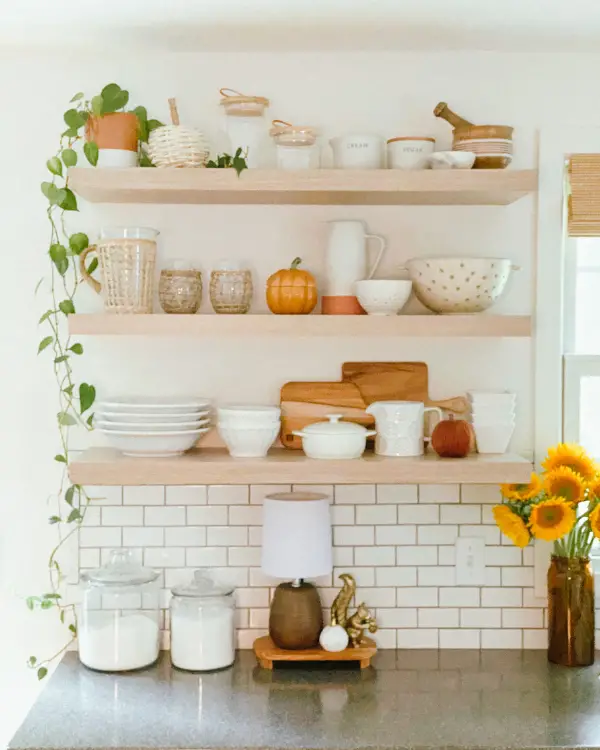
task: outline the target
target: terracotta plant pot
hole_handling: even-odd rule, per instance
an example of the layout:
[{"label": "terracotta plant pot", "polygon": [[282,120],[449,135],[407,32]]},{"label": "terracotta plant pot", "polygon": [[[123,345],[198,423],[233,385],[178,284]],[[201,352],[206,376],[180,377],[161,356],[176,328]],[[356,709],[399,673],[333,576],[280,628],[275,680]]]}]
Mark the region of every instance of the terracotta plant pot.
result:
[{"label": "terracotta plant pot", "polygon": [[110,149],[137,152],[139,126],[137,116],[133,113],[116,112],[98,117],[90,117],[87,122],[85,130],[86,140],[95,142],[99,150]]},{"label": "terracotta plant pot", "polygon": [[548,573],[548,629],[548,661],[564,666],[579,667],[594,664],[595,636],[594,578],[588,558],[572,558],[553,556]]}]

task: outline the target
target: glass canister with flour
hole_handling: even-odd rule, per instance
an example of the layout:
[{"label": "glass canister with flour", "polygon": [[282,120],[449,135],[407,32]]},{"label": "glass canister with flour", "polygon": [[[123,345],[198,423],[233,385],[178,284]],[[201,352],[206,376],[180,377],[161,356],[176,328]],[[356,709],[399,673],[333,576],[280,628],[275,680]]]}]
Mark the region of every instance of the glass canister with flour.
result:
[{"label": "glass canister with flour", "polygon": [[113,550],[107,563],[102,567],[83,573],[81,577],[84,584],[83,597],[78,620],[78,636],[79,658],[86,667],[103,672],[117,672],[138,669],[151,665],[158,659],[160,645],[158,572],[140,566],[129,550]]},{"label": "glass canister with flour", "polygon": [[234,595],[234,587],[216,582],[206,570],[195,570],[193,581],[189,584],[172,589],[171,610],[171,659],[174,666],[184,670],[201,672],[220,669],[230,666],[235,660]]}]

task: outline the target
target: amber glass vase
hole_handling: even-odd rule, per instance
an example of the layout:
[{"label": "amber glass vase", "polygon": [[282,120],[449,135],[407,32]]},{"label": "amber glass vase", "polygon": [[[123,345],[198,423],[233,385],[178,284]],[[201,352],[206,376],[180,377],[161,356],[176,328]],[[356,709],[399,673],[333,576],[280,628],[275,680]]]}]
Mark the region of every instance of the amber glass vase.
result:
[{"label": "amber glass vase", "polygon": [[593,664],[595,645],[594,578],[589,559],[552,556],[548,574],[548,603],[549,609],[548,658],[550,662],[564,666],[579,667]]}]

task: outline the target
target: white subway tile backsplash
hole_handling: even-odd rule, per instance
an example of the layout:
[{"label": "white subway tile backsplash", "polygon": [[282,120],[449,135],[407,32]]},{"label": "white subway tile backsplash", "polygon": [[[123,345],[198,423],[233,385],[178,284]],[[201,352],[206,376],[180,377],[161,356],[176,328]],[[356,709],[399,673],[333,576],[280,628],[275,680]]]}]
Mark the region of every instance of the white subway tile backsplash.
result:
[{"label": "white subway tile backsplash", "polygon": [[[209,546],[244,546],[248,545],[249,537],[249,529],[244,526],[237,527],[221,526],[208,526],[206,529],[206,544]],[[260,544],[250,545],[253,548],[259,548]],[[260,527],[251,527],[255,529]]]},{"label": "white subway tile backsplash", "polygon": [[377,632],[373,634],[369,634],[369,637],[373,639],[379,649],[392,649],[396,648],[396,639],[397,631],[393,629],[384,629],[382,628],[377,630]]},{"label": "white subway tile backsplash", "polygon": [[391,587],[386,587],[370,588],[361,586],[360,591],[358,592],[359,601],[365,601],[369,607],[373,607],[377,608],[382,607],[396,607],[396,589]]},{"label": "white subway tile backsplash", "polygon": [[333,564],[335,567],[344,566],[352,566],[354,563],[354,547],[333,547],[332,552],[333,560]]},{"label": "white subway tile backsplash", "polygon": [[523,644],[523,631],[516,629],[485,629],[481,631],[481,647],[484,649],[514,649],[529,648],[531,647]]},{"label": "white subway tile backsplash", "polygon": [[521,566],[522,562],[522,557],[521,550],[516,547],[491,546],[487,545],[485,549],[485,564],[492,566]]},{"label": "white subway tile backsplash", "polygon": [[483,607],[522,607],[522,589],[518,588],[486,587],[481,588],[481,603]]},{"label": "white subway tile backsplash", "polygon": [[198,527],[188,526],[186,527],[167,527],[164,529],[165,535],[165,544],[168,546],[188,547],[197,546],[205,546],[207,543],[207,533],[205,527]]},{"label": "white subway tile backsplash", "polygon": [[161,547],[165,545],[165,530],[161,527],[127,527],[123,529],[123,546],[128,548],[135,547],[143,548],[146,547]]},{"label": "white subway tile backsplash", "polygon": [[418,503],[418,489],[417,485],[397,485],[384,484],[376,486],[376,495],[377,503],[384,504],[404,503],[413,504]]},{"label": "white subway tile backsplash", "polygon": [[484,573],[484,587],[497,587],[501,585],[501,574],[502,568],[496,567],[486,567]]},{"label": "white subway tile backsplash", "polygon": [[123,501],[123,488],[120,486],[86,486],[85,490],[93,506],[100,507],[117,505],[121,505]]},{"label": "white subway tile backsplash", "polygon": [[417,538],[416,526],[412,525],[398,525],[396,526],[377,526],[375,529],[375,536],[376,544],[381,545],[405,545],[416,544]]},{"label": "white subway tile backsplash", "polygon": [[269,589],[267,588],[238,588],[235,593],[236,603],[238,607],[246,607],[250,608],[257,607],[268,607],[270,602]]},{"label": "white subway tile backsplash", "polygon": [[442,545],[437,548],[438,550],[438,564],[442,566],[454,566],[456,562],[456,549],[455,545]]},{"label": "white subway tile backsplash", "polygon": [[198,547],[196,548],[188,548],[186,551],[186,565],[193,567],[202,567],[227,566],[227,548],[223,547]]},{"label": "white subway tile backsplash", "polygon": [[377,505],[373,506],[356,506],[356,525],[380,525],[395,524],[397,519],[397,507],[394,505]]},{"label": "white subway tile backsplash", "polygon": [[397,648],[402,649],[438,649],[438,629],[420,629],[402,629],[397,631]]},{"label": "white subway tile backsplash", "polygon": [[407,546],[403,545],[396,548],[396,565],[401,566],[438,565],[438,546],[421,546],[413,545]]},{"label": "white subway tile backsplash", "polygon": [[534,588],[527,587],[522,589],[523,599],[522,606],[525,607],[542,608],[547,606],[547,596],[537,596]]},{"label": "white subway tile backsplash", "polygon": [[376,496],[375,489],[375,485],[336,485],[334,491],[334,500],[335,504],[340,504],[344,505],[351,504],[359,505],[375,503]]},{"label": "white subway tile backsplash", "polygon": [[230,508],[225,505],[208,505],[204,506],[187,506],[187,523],[192,525],[205,526],[224,526],[228,525],[228,520],[229,511],[233,510],[235,506]]},{"label": "white subway tile backsplash", "polygon": [[92,548],[80,548],[79,553],[79,569],[90,569],[99,567],[100,563],[100,550]]},{"label": "white subway tile backsplash", "polygon": [[534,584],[534,571],[533,567],[512,567],[514,568],[504,567],[500,569],[501,571],[501,586],[516,587],[520,586],[525,587],[532,587]]},{"label": "white subway tile backsplash", "polygon": [[377,586],[416,586],[417,580],[417,573],[415,567],[378,567],[375,571],[375,580]]},{"label": "white subway tile backsplash", "polygon": [[505,608],[502,611],[502,626],[505,628],[540,628],[544,627],[543,609],[537,609],[515,608],[513,609]]},{"label": "white subway tile backsplash", "polygon": [[441,629],[439,632],[439,647],[442,649],[476,649],[480,648],[480,630],[458,629]]},{"label": "white subway tile backsplash", "polygon": [[154,568],[180,568],[185,565],[185,551],[183,548],[169,547],[155,548],[148,548],[144,550],[144,565]]},{"label": "white subway tile backsplash", "polygon": [[525,629],[523,632],[523,648],[528,649],[546,649],[548,645],[548,634],[547,629],[539,630],[533,630]]},{"label": "white subway tile backsplash", "polygon": [[91,504],[84,508],[84,516],[83,525],[88,526],[101,526],[101,507],[93,507]]},{"label": "white subway tile backsplash", "polygon": [[238,525],[257,526],[262,524],[262,507],[257,505],[255,506],[229,506],[229,524],[233,526]]},{"label": "white subway tile backsplash", "polygon": [[249,622],[250,628],[268,628],[269,622],[269,609],[251,609],[249,613]]},{"label": "white subway tile backsplash", "polygon": [[250,487],[242,485],[210,485],[207,489],[207,504],[212,505],[248,505],[250,496]]},{"label": "white subway tile backsplash", "polygon": [[102,525],[107,526],[142,526],[144,523],[144,507],[118,506],[116,507],[104,507],[102,510]]},{"label": "white subway tile backsplash", "polygon": [[413,628],[417,627],[417,610],[414,608],[385,608],[379,607],[376,616],[378,625],[384,628]]},{"label": "white subway tile backsplash", "polygon": [[434,587],[414,587],[397,588],[396,597],[398,607],[425,607],[429,606],[438,607],[438,589]]},{"label": "white subway tile backsplash", "polygon": [[459,623],[459,610],[456,608],[420,608],[418,611],[418,623],[419,627],[432,628],[449,628],[458,627]]},{"label": "white subway tile backsplash", "polygon": [[396,553],[394,547],[375,546],[371,547],[357,547],[354,552],[355,566],[375,566],[394,565],[396,560]]},{"label": "white subway tile backsplash", "polygon": [[262,527],[258,526],[252,526],[248,528],[248,542],[250,546],[262,546]]},{"label": "white subway tile backsplash", "polygon": [[[262,505],[266,495],[277,493],[290,492],[292,489],[291,485],[251,485],[249,493],[249,501],[251,504]],[[245,502],[248,503],[248,492],[245,493],[246,498]],[[240,502],[235,503],[228,502],[227,504],[245,504]],[[241,489],[245,490],[248,488],[242,487],[235,488],[239,490]],[[241,497],[242,493],[237,494]]]},{"label": "white subway tile backsplash", "polygon": [[478,504],[499,504],[502,499],[498,485],[480,485],[475,484],[471,485],[461,485],[461,503]]},{"label": "white subway tile backsplash", "polygon": [[476,587],[441,587],[439,590],[439,604],[443,607],[480,607],[480,588]]},{"label": "white subway tile backsplash", "polygon": [[460,499],[460,492],[459,485],[447,484],[449,485],[419,485],[419,503],[430,503],[442,505],[449,503],[458,503]]},{"label": "white subway tile backsplash", "polygon": [[530,545],[522,550],[522,564],[526,566],[534,566],[535,562],[535,551],[533,545]]},{"label": "white subway tile backsplash", "polygon": [[399,524],[437,524],[439,521],[439,506],[435,505],[402,505],[397,507],[397,520]]},{"label": "white subway tile backsplash", "polygon": [[261,564],[261,549],[248,547],[228,547],[228,564],[231,566],[257,566]]},{"label": "white subway tile backsplash", "polygon": [[205,505],[207,502],[207,487],[203,485],[195,486],[191,485],[189,486],[170,486],[166,487],[165,501],[167,505],[175,505],[179,506],[188,505]]},{"label": "white subway tile backsplash", "polygon": [[354,525],[355,521],[355,506],[331,505],[331,521],[333,525]]},{"label": "white subway tile backsplash", "polygon": [[185,525],[186,521],[186,511],[185,507],[145,507],[144,520],[146,526],[168,526]]},{"label": "white subway tile backsplash", "polygon": [[443,524],[479,524],[481,516],[481,510],[479,506],[453,505],[440,507],[440,522]]},{"label": "white subway tile backsplash", "polygon": [[334,545],[349,546],[372,546],[375,542],[375,534],[374,527],[370,526],[349,526],[345,527],[333,527],[333,541]]},{"label": "white subway tile backsplash", "polygon": [[[342,568],[334,568],[333,573],[333,580],[335,584],[341,586],[341,582],[338,581],[339,576],[343,573],[347,572],[354,576],[358,587],[372,587],[376,585],[379,586],[379,583],[376,584],[375,573],[375,568],[371,567],[359,567],[345,566]],[[362,596],[359,591],[359,596]]]},{"label": "white subway tile backsplash", "polygon": [[431,526],[419,526],[417,537],[419,545],[423,544],[428,545],[445,545],[454,544],[458,536],[458,526],[453,525],[441,526],[429,525]]},{"label": "white subway tile backsplash", "polygon": [[123,487],[123,503],[126,505],[164,505],[165,501],[165,486],[149,486],[129,486]]},{"label": "white subway tile backsplash", "polygon": [[500,530],[495,526],[491,526],[463,524],[459,528],[459,536],[466,537],[472,537],[483,538],[486,544],[493,545],[500,545]]},{"label": "white subway tile backsplash", "polygon": [[305,485],[302,484],[298,485],[292,485],[292,491],[298,491],[313,492],[326,495],[329,497],[331,502],[333,502],[335,489],[334,490],[334,485],[328,485],[324,484],[320,485],[314,484],[309,484]]},{"label": "white subway tile backsplash", "polygon": [[84,525],[79,532],[79,543],[81,548],[92,547],[111,547],[109,548],[121,547],[122,543],[122,529],[119,527],[92,527],[86,528]]},{"label": "white subway tile backsplash", "polygon": [[237,640],[236,647],[240,649],[251,650],[255,640],[268,634],[267,629],[253,630],[241,629],[237,631]]},{"label": "white subway tile backsplash", "polygon": [[493,514],[493,505],[481,505],[481,513],[482,515],[481,520],[482,524],[487,525],[495,525],[495,522]]},{"label": "white subway tile backsplash", "polygon": [[249,585],[253,587],[276,587],[281,581],[262,572],[261,568],[249,568]]},{"label": "white subway tile backsplash", "polygon": [[481,607],[479,608],[469,608],[461,609],[460,614],[460,626],[466,628],[501,628],[501,610],[497,608],[487,608]]},{"label": "white subway tile backsplash", "polygon": [[419,586],[455,586],[455,570],[453,566],[431,566],[429,567],[419,567],[417,579]]}]

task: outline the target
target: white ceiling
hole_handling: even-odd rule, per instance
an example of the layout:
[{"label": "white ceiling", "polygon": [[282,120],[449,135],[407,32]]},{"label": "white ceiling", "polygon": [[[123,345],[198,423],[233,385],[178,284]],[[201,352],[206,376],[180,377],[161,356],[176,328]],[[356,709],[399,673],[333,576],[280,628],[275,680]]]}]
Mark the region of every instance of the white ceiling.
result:
[{"label": "white ceiling", "polygon": [[598,51],[600,36],[600,0],[0,0],[0,44],[45,47],[122,43],[179,51],[231,50],[371,50],[460,49],[514,51]]}]

